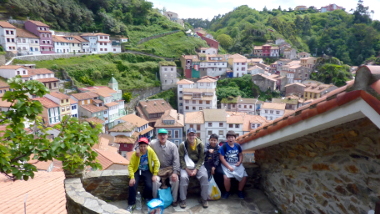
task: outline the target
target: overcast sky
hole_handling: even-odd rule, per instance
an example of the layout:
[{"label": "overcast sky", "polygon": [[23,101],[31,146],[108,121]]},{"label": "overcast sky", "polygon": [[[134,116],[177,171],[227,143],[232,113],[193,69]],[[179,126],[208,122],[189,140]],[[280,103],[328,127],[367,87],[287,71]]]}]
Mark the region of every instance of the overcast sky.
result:
[{"label": "overcast sky", "polygon": [[[147,0],[154,3],[154,7],[162,9],[164,6],[168,12],[170,11],[178,13],[180,18],[202,18],[211,20],[215,15],[228,13],[238,6],[245,5],[260,11],[266,6],[269,9],[277,9],[279,5],[283,9],[293,8],[299,5],[314,6],[318,8],[334,3],[345,8],[349,11],[356,8],[358,1],[356,0],[320,0],[316,1],[294,0],[194,0],[190,1],[176,0]],[[363,2],[364,6],[369,6],[369,11],[374,10],[374,13],[371,18],[373,19],[380,20],[380,7],[379,9],[380,0],[364,0]]]}]

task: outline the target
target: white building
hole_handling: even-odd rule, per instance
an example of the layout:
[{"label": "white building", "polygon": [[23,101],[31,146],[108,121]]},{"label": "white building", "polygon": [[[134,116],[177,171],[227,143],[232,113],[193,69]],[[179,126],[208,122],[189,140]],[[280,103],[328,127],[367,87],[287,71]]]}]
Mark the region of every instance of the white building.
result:
[{"label": "white building", "polygon": [[176,85],[179,79],[177,77],[177,70],[176,65],[174,62],[168,61],[160,61],[159,64],[159,70],[161,86],[162,90],[167,90],[171,88],[176,87]]},{"label": "white building", "polygon": [[226,55],[220,55],[212,54],[206,55],[208,54],[198,54],[198,57],[200,61],[199,68],[200,73],[200,77],[205,76],[217,77],[223,75],[225,75],[228,67],[228,62],[225,56]]},{"label": "white building", "polygon": [[71,98],[70,97],[71,111],[71,116],[74,117],[78,118],[78,107],[79,109],[78,105],[78,102]]},{"label": "white building", "polygon": [[82,46],[81,47],[81,42],[74,38],[76,37],[73,36],[61,36],[66,39],[69,44],[70,48],[70,53],[76,53],[81,52]]},{"label": "white building", "polygon": [[16,42],[17,46],[17,50],[18,54],[25,55],[30,55],[41,54],[40,50],[39,39],[37,36],[24,29],[18,28],[16,28],[17,36],[17,40]]},{"label": "white building", "polygon": [[208,55],[214,54],[214,55],[218,54],[218,50],[216,48],[212,47],[201,47],[200,50],[199,54],[200,53]]},{"label": "white building", "polygon": [[53,35],[52,38],[54,46],[54,49],[55,53],[70,53],[70,45],[69,41],[65,39],[65,38],[61,36]]},{"label": "white building", "polygon": [[205,126],[206,137],[205,141],[203,142],[207,142],[206,140],[208,140],[210,135],[214,134],[218,135],[219,139],[219,141],[225,141],[225,135],[227,132],[227,117],[226,110],[224,109],[205,109],[203,111]]},{"label": "white building", "polygon": [[233,77],[240,77],[246,74],[247,74],[248,68],[248,62],[247,58],[239,54],[236,54],[229,56],[228,63],[231,68],[231,69],[233,72]]},{"label": "white building", "polygon": [[16,47],[16,27],[9,23],[4,21],[0,21],[0,45],[3,47],[4,51],[11,51],[16,52],[17,48]]},{"label": "white building", "polygon": [[80,36],[73,36],[73,38],[80,42],[80,46],[81,48],[80,52],[84,52],[87,53],[91,52],[90,43],[89,41],[84,38],[83,38]]},{"label": "white building", "polygon": [[185,131],[189,129],[190,128],[194,128],[197,132],[196,134],[198,138],[202,140],[204,142],[208,142],[204,140],[206,139],[205,123],[204,117],[203,115],[203,111],[198,111],[194,112],[187,112],[185,115],[185,128],[184,126]]},{"label": "white building", "polygon": [[268,120],[274,120],[278,118],[283,116],[285,112],[285,109],[286,103],[269,103],[263,102],[265,103],[261,106],[260,115],[264,117]]},{"label": "white building", "polygon": [[82,45],[82,50],[87,50],[84,52],[96,53],[98,48],[97,38],[97,33],[86,33],[81,35],[81,37],[85,39],[88,43],[87,47],[83,47],[83,42]]},{"label": "white building", "polygon": [[217,105],[216,88],[217,80],[209,77],[198,80],[195,84],[191,81],[185,79],[177,82],[178,87],[177,88],[179,113],[183,113],[201,110],[206,109],[216,109]]}]

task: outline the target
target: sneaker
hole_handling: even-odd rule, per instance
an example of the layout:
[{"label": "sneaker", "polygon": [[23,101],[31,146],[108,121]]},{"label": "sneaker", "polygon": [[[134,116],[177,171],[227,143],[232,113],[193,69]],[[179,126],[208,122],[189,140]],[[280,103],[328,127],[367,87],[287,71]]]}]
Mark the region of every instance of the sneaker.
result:
[{"label": "sneaker", "polygon": [[184,209],[185,207],[186,209],[186,201],[185,200],[181,200],[180,203],[180,207]]},{"label": "sneaker", "polygon": [[176,201],[177,202],[172,202],[172,205],[173,207],[177,207],[178,206],[178,202]]},{"label": "sneaker", "polygon": [[238,191],[238,196],[240,199],[244,199],[245,197],[243,191]]},{"label": "sneaker", "polygon": [[203,208],[208,208],[208,201],[206,200],[201,199],[201,201]]},{"label": "sneaker", "polygon": [[229,199],[227,198],[231,195],[230,194],[229,192],[225,192],[222,196],[223,199]]},{"label": "sneaker", "polygon": [[135,209],[135,205],[128,205],[127,209],[126,210],[130,212],[131,214],[134,209]]}]

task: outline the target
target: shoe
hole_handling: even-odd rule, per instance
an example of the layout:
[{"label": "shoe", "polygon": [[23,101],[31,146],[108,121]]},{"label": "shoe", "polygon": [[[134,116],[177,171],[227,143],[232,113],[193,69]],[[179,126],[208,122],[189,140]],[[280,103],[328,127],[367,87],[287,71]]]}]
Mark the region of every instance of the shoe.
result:
[{"label": "shoe", "polygon": [[243,191],[238,191],[238,196],[240,199],[244,199],[245,197]]},{"label": "shoe", "polygon": [[208,201],[206,200],[201,199],[201,201],[203,208],[208,208]]},{"label": "shoe", "polygon": [[173,207],[177,207],[178,206],[178,202],[176,201],[177,202],[172,202],[172,205]]},{"label": "shoe", "polygon": [[131,214],[132,212],[135,208],[136,205],[128,205],[127,209],[126,210],[130,212]]},{"label": "shoe", "polygon": [[186,209],[186,202],[187,201],[184,200],[180,201],[180,207],[184,209],[185,207]]},{"label": "shoe", "polygon": [[230,194],[229,192],[225,192],[222,196],[223,199],[229,199],[227,198],[231,195]]}]

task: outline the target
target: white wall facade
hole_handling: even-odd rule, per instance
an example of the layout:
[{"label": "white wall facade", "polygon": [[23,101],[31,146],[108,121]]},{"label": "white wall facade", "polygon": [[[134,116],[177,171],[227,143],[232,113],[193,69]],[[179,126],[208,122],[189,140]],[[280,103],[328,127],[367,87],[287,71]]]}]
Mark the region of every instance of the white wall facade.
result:
[{"label": "white wall facade", "polygon": [[246,74],[247,74],[248,67],[247,67],[248,65],[247,64],[249,63],[245,62],[234,62],[233,65],[233,77],[240,77]]},{"label": "white wall facade", "polygon": [[262,108],[261,110],[260,108],[260,116],[266,117],[265,118],[268,120],[274,120],[278,118],[283,116],[285,111],[286,110],[270,109],[266,109]]},{"label": "white wall facade", "polygon": [[0,27],[0,43],[3,47],[5,51],[15,51],[17,50],[16,39],[16,29],[12,28],[6,28]]}]

